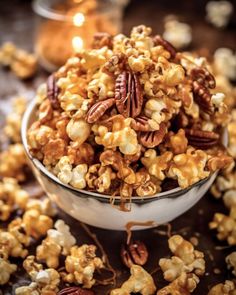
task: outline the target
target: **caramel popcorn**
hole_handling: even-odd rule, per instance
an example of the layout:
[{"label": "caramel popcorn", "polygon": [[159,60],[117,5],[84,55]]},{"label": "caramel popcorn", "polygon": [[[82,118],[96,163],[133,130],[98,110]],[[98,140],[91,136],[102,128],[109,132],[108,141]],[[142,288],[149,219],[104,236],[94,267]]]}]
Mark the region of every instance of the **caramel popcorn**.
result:
[{"label": "caramel popcorn", "polygon": [[226,280],[225,283],[221,283],[216,285],[212,287],[208,293],[208,295],[235,295],[236,293],[236,287],[234,282],[232,281]]},{"label": "caramel popcorn", "polygon": [[17,179],[19,181],[24,181],[26,177],[27,160],[26,157],[24,150],[23,145],[19,143],[11,145],[10,145],[7,150],[1,152],[0,155],[0,177],[13,177]]},{"label": "caramel popcorn", "polygon": [[38,210],[34,209],[30,209],[25,212],[22,218],[22,220],[25,226],[25,230],[27,234],[35,238],[35,239],[39,239],[40,237],[45,236],[48,230],[53,227],[53,222],[51,218],[45,215],[41,214]]},{"label": "caramel popcorn", "polygon": [[157,291],[157,295],[167,295],[171,294],[176,295],[189,295],[194,291],[197,286],[197,285],[199,282],[199,278],[194,274],[187,274],[184,272],[182,272],[180,276],[173,281],[171,283],[160,290]]},{"label": "caramel popcorn", "polygon": [[112,290],[110,294],[113,295],[129,295],[135,293],[139,293],[143,295],[152,295],[156,291],[156,287],[153,280],[152,276],[140,266],[138,265],[133,264],[131,267],[130,271],[131,275],[129,279],[125,282],[124,282],[120,288]]},{"label": "caramel popcorn", "polygon": [[11,274],[15,272],[17,270],[17,266],[15,264],[11,264],[9,261],[5,260],[2,258],[0,258],[0,285],[4,285],[5,284],[9,281]]},{"label": "caramel popcorn", "polygon": [[94,285],[95,281],[93,277],[95,270],[103,268],[103,263],[101,259],[97,257],[95,253],[96,249],[95,245],[87,245],[85,244],[79,247],[74,245],[70,250],[70,254],[66,257],[65,264],[65,268],[67,272],[62,274],[63,280],[67,282],[72,283],[82,284],[84,288],[90,288]]},{"label": "caramel popcorn", "polygon": [[183,273],[194,273],[198,276],[202,276],[205,271],[205,262],[203,253],[194,249],[193,245],[189,242],[185,240],[179,235],[176,235],[171,237],[168,241],[170,250],[175,255],[168,259],[164,258],[160,259],[159,264],[161,268],[164,273],[164,277],[166,280],[171,282],[179,277]]},{"label": "caramel popcorn", "polygon": [[16,294],[25,294],[22,292],[28,292],[35,289],[40,293],[38,294],[55,294],[58,290],[58,286],[60,282],[60,276],[58,272],[54,269],[53,268],[43,269],[42,265],[35,262],[35,257],[33,256],[28,256],[26,260],[24,260],[23,265],[26,271],[29,275],[31,279],[34,284],[32,284],[32,283],[28,286],[19,287],[18,290],[16,288]]},{"label": "caramel popcorn", "polygon": [[233,252],[227,256],[225,260],[229,269],[233,268],[232,272],[236,277],[236,252]]},{"label": "caramel popcorn", "polygon": [[3,45],[0,49],[0,64],[10,67],[11,70],[15,73],[18,78],[24,79],[28,78],[34,75],[36,71],[37,67],[37,61],[35,56],[23,50],[18,48],[13,44],[9,42],[7,42],[3,44]]},{"label": "caramel popcorn", "polygon": [[[41,86],[36,95],[38,106],[37,118],[28,131],[28,142],[31,154],[43,163],[48,170],[57,176],[60,181],[73,187],[113,195],[120,195],[128,199],[133,196],[143,197],[153,195],[161,191],[163,181],[167,178],[177,180],[181,188],[186,188],[207,177],[218,169],[224,169],[230,162],[230,158],[226,153],[216,154],[215,149],[221,150],[221,130],[230,121],[225,101],[229,99],[233,103],[231,87],[222,82],[218,86],[211,72],[216,70],[205,59],[194,54],[177,52],[173,45],[158,35],[153,37],[151,28],[141,25],[132,29],[130,36],[120,34],[113,37],[109,35],[96,35],[92,50],[82,50],[68,60],[66,64],[48,78],[47,83]],[[106,153],[112,157],[112,161],[105,157]]]},{"label": "caramel popcorn", "polygon": [[28,254],[28,250],[24,249],[23,246],[17,238],[12,233],[4,231],[1,231],[0,234],[0,256],[4,258],[5,259],[9,259],[7,258],[11,256],[14,257],[19,257],[24,258]]},{"label": "caramel popcorn", "polygon": [[169,176],[173,178],[177,178],[180,187],[185,188],[194,183],[209,176],[209,171],[205,171],[205,167],[207,160],[207,155],[204,151],[198,150],[194,150],[193,148],[189,148],[186,152],[186,154],[181,154],[174,156],[173,160],[173,164],[170,164],[170,167],[168,171],[168,176]]},{"label": "caramel popcorn", "polygon": [[13,102],[13,109],[11,113],[7,115],[6,120],[6,124],[4,128],[4,131],[7,136],[14,142],[17,143],[21,142],[21,133],[20,135],[21,129],[21,120],[26,107],[27,102],[25,98],[26,97],[20,96],[16,98],[15,98]]}]

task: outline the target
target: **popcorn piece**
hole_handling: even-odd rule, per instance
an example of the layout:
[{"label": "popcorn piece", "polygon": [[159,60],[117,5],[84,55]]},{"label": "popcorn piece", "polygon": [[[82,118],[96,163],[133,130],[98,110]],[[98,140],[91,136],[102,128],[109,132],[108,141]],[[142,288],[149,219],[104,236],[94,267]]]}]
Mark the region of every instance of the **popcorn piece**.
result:
[{"label": "popcorn piece", "polygon": [[15,55],[17,49],[14,44],[10,42],[5,42],[0,49],[0,64],[2,64],[4,66],[9,66],[11,65]]},{"label": "popcorn piece", "polygon": [[[164,121],[166,118],[165,113],[162,111],[165,110],[167,108],[166,104],[161,100],[153,99],[149,99],[146,104],[144,110],[145,114],[155,122],[158,124],[157,131],[159,128],[160,123]],[[149,121],[149,123],[152,127],[152,128],[154,127],[152,122]],[[154,129],[156,129],[155,127]]]},{"label": "popcorn piece", "polygon": [[112,149],[118,147],[121,152],[122,153],[126,155],[132,155],[136,154],[139,150],[139,145],[137,139],[137,135],[135,131],[130,127],[131,121],[130,119],[123,119],[119,117],[120,118],[116,118],[122,122],[116,124],[122,125],[117,128],[115,126],[113,131],[109,132],[107,127],[103,126],[100,126],[95,124],[92,129],[96,136],[95,135],[95,140],[97,144],[102,145],[108,149]]},{"label": "popcorn piece", "polygon": [[25,97],[20,96],[13,100],[13,111],[9,114],[7,115],[6,120],[6,126],[5,124],[4,130],[5,134],[14,142],[16,143],[21,142],[21,133],[20,135],[21,129],[21,120],[24,112],[26,108],[26,104],[27,102],[25,98]]},{"label": "popcorn piece", "polygon": [[180,22],[175,19],[171,19],[166,21],[164,25],[165,29],[163,33],[163,37],[177,48],[179,49],[187,47],[191,42],[192,40],[192,32],[191,28],[188,24]]},{"label": "popcorn piece", "polygon": [[185,153],[187,149],[188,143],[188,141],[185,135],[185,131],[183,129],[179,129],[179,131],[175,134],[170,134],[170,138],[169,143],[171,150],[174,154],[178,154]]},{"label": "popcorn piece", "polygon": [[66,128],[67,133],[71,140],[76,141],[77,144],[79,145],[86,141],[88,137],[90,134],[90,127],[88,123],[85,120],[81,119],[77,120],[73,119],[71,119]]},{"label": "popcorn piece", "polygon": [[186,152],[185,154],[181,154],[174,156],[173,161],[174,162],[170,164],[169,172],[168,170],[168,176],[172,178],[177,178],[180,187],[185,188],[199,181],[200,180],[205,178],[209,176],[210,172],[204,170],[206,166],[207,160],[207,155],[204,151],[200,150],[196,150],[193,148],[189,148]]},{"label": "popcorn piece", "polygon": [[0,258],[0,285],[4,285],[5,284],[9,281],[11,274],[15,272],[17,270],[17,266],[15,264],[11,264],[9,261],[5,260],[2,258]]},{"label": "popcorn piece", "polygon": [[82,164],[92,164],[94,159],[94,150],[91,144],[87,143],[84,143],[78,146],[77,143],[71,143],[71,144],[68,148],[68,153],[67,153],[71,163],[75,165]]},{"label": "popcorn piece", "polygon": [[26,234],[25,229],[25,225],[22,223],[22,219],[21,218],[17,218],[13,220],[8,224],[8,232],[14,236],[22,245],[29,246],[30,242],[30,236]]},{"label": "popcorn piece", "polygon": [[9,256],[15,257],[19,257],[24,258],[28,253],[29,252],[25,249],[23,249],[23,246],[13,234],[9,232],[5,232],[4,231],[0,232],[0,256],[4,258],[5,260],[8,259]]},{"label": "popcorn piece", "polygon": [[68,255],[70,251],[71,247],[75,245],[76,241],[74,237],[70,232],[70,228],[69,227],[64,221],[59,219],[59,220],[56,221],[55,226],[54,224],[55,229],[49,229],[47,233],[49,239],[53,241],[62,247],[62,254],[64,255]]},{"label": "popcorn piece", "polygon": [[149,173],[157,178],[157,179],[162,180],[166,177],[165,172],[168,168],[173,155],[171,152],[164,152],[166,153],[159,155],[161,156],[157,156],[156,151],[152,149],[150,149],[146,151],[143,158],[141,158],[141,160],[142,164],[146,167]]},{"label": "popcorn piece", "polygon": [[217,72],[226,77],[229,79],[234,80],[236,79],[236,55],[231,49],[227,48],[219,48],[215,51],[214,56],[214,65],[216,69]]},{"label": "popcorn piece", "polygon": [[37,61],[36,57],[32,54],[30,54],[25,51],[21,50],[17,50],[13,60],[10,66],[12,71],[16,74],[16,76],[22,79],[26,79],[31,77],[36,73],[37,67]]},{"label": "popcorn piece", "polygon": [[23,146],[20,144],[9,145],[8,149],[0,153],[0,176],[5,177],[13,177],[17,179],[19,181],[24,181],[26,177],[25,172],[27,165],[27,161]]},{"label": "popcorn piece", "polygon": [[227,264],[227,266],[229,269],[233,268],[232,272],[236,277],[236,252],[233,252],[227,256],[225,260]]},{"label": "popcorn piece", "polygon": [[187,274],[184,272],[182,272],[180,276],[170,283],[170,284],[158,291],[157,290],[157,295],[167,295],[171,294],[176,295],[189,295],[194,291],[197,286],[197,285],[199,282],[199,278],[194,274]]},{"label": "popcorn piece", "polygon": [[226,280],[225,283],[221,283],[216,285],[212,287],[208,294],[209,295],[235,295],[236,293],[236,287],[234,282],[232,281]]},{"label": "popcorn piece", "polygon": [[53,227],[53,222],[51,218],[45,215],[41,214],[38,210],[34,209],[30,209],[25,212],[22,219],[25,226],[25,230],[27,234],[35,238],[35,239],[39,239],[40,237],[45,236],[48,230]]},{"label": "popcorn piece", "polygon": [[86,183],[85,176],[87,172],[88,168],[87,164],[79,164],[81,165],[77,165],[72,171],[72,178],[70,182],[71,185],[76,188],[82,189],[86,187]]},{"label": "popcorn piece", "polygon": [[124,282],[120,288],[112,290],[110,294],[113,295],[127,295],[135,293],[139,293],[143,295],[149,295],[154,294],[155,290],[156,292],[156,287],[153,280],[152,276],[144,270],[141,266],[133,264],[131,267],[130,271],[131,275],[129,279],[125,282]]},{"label": "popcorn piece", "polygon": [[40,293],[35,293],[38,294],[55,294],[58,290],[58,286],[60,282],[60,276],[58,272],[54,269],[50,268],[43,270],[43,269],[42,265],[35,262],[35,257],[33,256],[28,256],[26,260],[23,262],[23,266],[31,278],[32,282],[36,284],[31,284],[28,286],[20,287],[23,289],[17,289],[16,293],[24,295],[23,291],[27,292],[31,289],[36,290]]},{"label": "popcorn piece", "polygon": [[34,282],[33,282],[28,286],[22,286],[15,289],[15,295],[41,295],[40,290],[38,288],[37,284]]},{"label": "popcorn piece", "polygon": [[203,253],[194,249],[193,245],[189,242],[185,240],[179,235],[176,235],[171,237],[168,241],[170,250],[175,255],[168,259],[163,258],[159,260],[159,264],[161,268],[164,273],[164,277],[166,280],[171,282],[178,278],[183,273],[194,273],[199,276],[203,275],[205,271],[205,262]]},{"label": "popcorn piece", "polygon": [[93,275],[95,270],[103,268],[103,263],[101,259],[97,257],[95,253],[96,249],[95,245],[87,245],[85,244],[80,247],[77,246],[73,246],[70,251],[70,255],[66,257],[65,263],[65,267],[68,274],[63,274],[63,281],[71,283],[82,284],[84,288],[90,288],[94,285],[95,281]]},{"label": "popcorn piece", "polygon": [[40,212],[40,214],[46,215],[51,217],[55,216],[57,212],[56,208],[49,198],[45,198],[42,200],[41,198],[40,200],[34,199],[30,199],[27,204],[26,206],[26,210],[34,209]]},{"label": "popcorn piece", "polygon": [[228,1],[211,1],[207,3],[206,8],[207,16],[207,20],[215,26],[219,28],[225,27],[228,23],[233,12],[233,5]]},{"label": "popcorn piece", "polygon": [[61,251],[61,246],[59,245],[51,239],[47,238],[46,239],[42,241],[41,245],[38,246],[36,250],[36,256],[38,261],[45,262],[48,267],[56,269],[59,265],[59,258]]},{"label": "popcorn piece", "polygon": [[225,215],[220,213],[215,213],[213,221],[209,223],[209,224],[210,229],[215,229],[218,231],[217,238],[220,240],[227,240],[228,244],[231,245],[236,245],[236,215],[234,210],[234,218],[230,216]]}]

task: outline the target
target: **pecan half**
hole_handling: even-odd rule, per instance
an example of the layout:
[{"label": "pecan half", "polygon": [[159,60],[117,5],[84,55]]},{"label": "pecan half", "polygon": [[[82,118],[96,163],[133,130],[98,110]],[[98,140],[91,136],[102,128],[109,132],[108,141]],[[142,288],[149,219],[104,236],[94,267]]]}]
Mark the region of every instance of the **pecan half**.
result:
[{"label": "pecan half", "polygon": [[157,35],[153,37],[153,41],[155,46],[160,45],[164,47],[164,49],[166,49],[170,54],[172,58],[175,58],[177,51],[173,45],[164,39],[159,35]]},{"label": "pecan half", "polygon": [[144,265],[147,261],[148,257],[148,252],[146,247],[144,243],[140,241],[136,241],[132,242],[132,241],[127,245],[122,245],[120,254],[121,256],[122,261],[126,267],[127,266],[129,268],[134,264],[140,265]]},{"label": "pecan half", "polygon": [[94,295],[95,293],[93,291],[85,289],[83,289],[80,287],[75,286],[73,287],[67,287],[61,290],[56,294],[59,295]]},{"label": "pecan half", "polygon": [[199,130],[195,129],[185,129],[185,134],[188,140],[188,143],[194,147],[202,149],[207,149],[212,147],[218,143],[219,141],[219,134],[215,133],[215,132]]},{"label": "pecan half", "polygon": [[106,46],[111,49],[113,45],[112,38],[112,37],[109,33],[103,32],[98,32],[94,34],[92,46],[95,49],[99,49],[105,46]]},{"label": "pecan half", "polygon": [[149,118],[145,116],[141,116],[137,117],[132,121],[131,126],[134,130],[139,131],[145,132],[152,131],[153,131],[153,130],[149,124],[148,122]]},{"label": "pecan half", "polygon": [[216,82],[214,76],[205,68],[196,67],[191,70],[190,74],[193,80],[197,82],[205,87],[210,88],[212,89],[216,87]]},{"label": "pecan half", "polygon": [[98,119],[102,117],[105,112],[115,103],[115,99],[113,98],[105,100],[101,101],[100,101],[94,104],[89,110],[86,117],[86,121],[89,123],[93,123],[97,121]]},{"label": "pecan half", "polygon": [[211,99],[211,95],[209,89],[200,84],[196,81],[194,81],[193,84],[193,89],[194,99],[199,106],[200,106],[203,111],[209,114],[212,114],[214,110],[213,105]]},{"label": "pecan half", "polygon": [[153,148],[157,146],[162,142],[167,131],[166,124],[161,122],[159,130],[155,131],[145,132],[140,132],[139,139],[140,143],[144,146],[148,148]]},{"label": "pecan half", "polygon": [[47,80],[47,97],[49,100],[51,104],[54,109],[58,109],[60,108],[60,104],[58,98],[59,92],[59,88],[56,83],[56,79],[54,74],[53,74],[49,76]]},{"label": "pecan half", "polygon": [[137,117],[140,113],[142,108],[143,102],[143,96],[139,79],[137,75],[133,73],[125,71],[118,76],[116,80],[115,91],[115,93],[116,105],[119,112],[121,114],[125,117],[130,117],[134,118]]}]

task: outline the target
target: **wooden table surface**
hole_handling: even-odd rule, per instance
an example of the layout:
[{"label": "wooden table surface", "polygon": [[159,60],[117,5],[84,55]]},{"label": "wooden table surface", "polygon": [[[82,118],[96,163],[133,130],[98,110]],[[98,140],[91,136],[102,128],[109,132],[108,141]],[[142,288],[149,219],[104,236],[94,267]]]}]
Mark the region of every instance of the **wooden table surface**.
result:
[{"label": "wooden table surface", "polygon": [[[152,26],[155,33],[163,33],[163,18],[168,14],[176,14],[180,20],[189,23],[193,30],[193,40],[192,49],[208,48],[211,53],[218,47],[229,47],[236,50],[235,38],[236,18],[234,18],[226,30],[219,30],[206,23],[204,9],[206,1],[197,1],[133,0],[124,13],[123,31],[127,34],[133,26],[141,23]],[[199,203],[186,213],[171,223],[172,227],[172,233],[178,233],[187,238],[196,237],[200,240],[197,248],[205,253],[206,263],[206,273],[202,278],[194,294],[199,295],[207,294],[209,287],[216,283],[221,282],[232,277],[224,261],[226,255],[236,249],[227,247],[219,250],[218,246],[226,246],[226,243],[217,241],[214,233],[208,229],[208,224],[212,219],[214,212],[226,212],[221,200],[215,200],[208,192]],[[30,1],[20,0],[9,0],[0,2],[0,44],[6,41],[12,41],[20,47],[31,50],[33,49],[34,19]],[[23,94],[32,99],[36,87],[47,77],[47,73],[40,69],[36,77],[26,82],[22,82],[9,72],[4,70],[0,70],[0,125],[4,124],[4,116],[10,109],[10,102],[15,95]],[[110,231],[90,227],[91,231],[96,234],[108,255],[111,264],[118,272],[117,287],[129,276],[129,272],[121,263],[119,256],[120,246],[127,236],[124,232]],[[157,267],[159,259],[170,254],[167,245],[167,237],[163,235],[156,229],[134,232],[134,238],[145,241],[149,251],[149,259],[145,268],[151,272]],[[79,222],[60,211],[58,218],[63,218],[70,226],[79,244],[92,242],[91,238],[84,231]],[[20,268],[17,273],[11,277],[11,285],[2,288],[2,295],[14,294],[14,289],[18,286],[26,283],[30,280]],[[165,285],[161,272],[157,271],[153,276],[159,288]],[[105,294],[113,286],[98,286],[94,288],[96,294]],[[22,264],[20,258],[14,260],[18,265]],[[33,246],[30,253],[35,253]],[[0,143],[4,147],[3,139]],[[28,182],[28,186],[33,184]]]}]

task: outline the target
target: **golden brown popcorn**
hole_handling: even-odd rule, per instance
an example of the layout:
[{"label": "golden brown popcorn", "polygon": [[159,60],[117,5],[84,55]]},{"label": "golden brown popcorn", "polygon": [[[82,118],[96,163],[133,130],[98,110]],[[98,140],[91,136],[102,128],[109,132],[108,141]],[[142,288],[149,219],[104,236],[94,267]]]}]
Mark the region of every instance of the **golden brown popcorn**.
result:
[{"label": "golden brown popcorn", "polygon": [[160,290],[157,291],[157,295],[189,295],[194,291],[197,286],[198,282],[199,284],[199,279],[195,274],[189,273],[191,274],[186,274],[184,271],[180,276],[173,281],[168,285]]},{"label": "golden brown popcorn", "polygon": [[12,71],[16,74],[16,76],[22,79],[26,79],[31,77],[36,73],[37,67],[37,61],[36,57],[32,54],[30,54],[23,50],[20,50],[18,49],[15,54],[14,57],[13,61],[12,61],[10,66]]},{"label": "golden brown popcorn", "polygon": [[58,160],[64,156],[66,152],[66,143],[63,139],[59,138],[55,138],[57,139],[49,139],[49,141],[42,147],[42,151],[44,155],[43,161],[44,165],[48,166],[52,164],[56,165],[55,164],[59,161]]},{"label": "golden brown popcorn", "polygon": [[175,154],[181,154],[186,152],[188,144],[188,141],[185,135],[185,131],[183,129],[179,129],[179,130],[176,134],[170,133],[169,136],[169,143],[171,151]]},{"label": "golden brown popcorn", "polygon": [[4,66],[9,66],[11,65],[15,55],[17,49],[15,45],[13,43],[9,42],[5,42],[0,49],[0,64]]},{"label": "golden brown popcorn", "polygon": [[17,179],[19,181],[24,181],[26,177],[26,176],[27,160],[24,150],[23,145],[18,143],[19,144],[14,144],[9,146],[7,150],[1,152],[0,155],[0,176],[3,177],[13,177]]},{"label": "golden brown popcorn", "polygon": [[12,109],[13,109],[11,113],[6,116],[6,124],[4,128],[4,131],[7,136],[14,142],[16,143],[21,142],[21,133],[20,135],[21,129],[21,121],[24,111],[25,111],[27,102],[25,97],[21,96],[14,98]]},{"label": "golden brown popcorn", "polygon": [[55,242],[48,238],[47,238],[42,241],[41,245],[38,246],[36,250],[36,256],[37,260],[41,262],[45,262],[48,267],[56,269],[59,265],[59,258],[61,251],[61,246],[59,245]]},{"label": "golden brown popcorn", "polygon": [[236,252],[233,252],[227,256],[225,260],[227,264],[227,266],[230,270],[232,267],[232,272],[236,277]]},{"label": "golden brown popcorn", "polygon": [[[22,286],[15,289],[15,295],[43,295],[40,291],[37,285],[37,283],[33,282],[28,286]],[[52,294],[50,295],[56,295],[54,294],[56,293]]]},{"label": "golden brown popcorn", "polygon": [[133,264],[131,267],[130,271],[131,275],[129,279],[125,282],[124,282],[120,288],[112,290],[110,294],[113,295],[129,295],[135,293],[139,293],[143,295],[152,295],[156,291],[156,287],[154,283],[154,281],[151,275],[140,266],[138,265]]},{"label": "golden brown popcorn", "polygon": [[8,232],[14,236],[21,244],[25,246],[29,246],[30,242],[30,236],[26,234],[25,230],[25,226],[23,222],[22,224],[22,219],[20,218],[15,218],[15,219],[11,221],[8,225]]},{"label": "golden brown popcorn", "polygon": [[41,200],[35,199],[30,198],[26,205],[26,210],[35,209],[41,213],[41,214],[46,215],[51,217],[55,216],[57,212],[56,208],[52,202],[49,198],[39,199]]},{"label": "golden brown popcorn", "polygon": [[93,245],[87,245],[85,244],[79,247],[77,246],[73,246],[70,251],[70,255],[67,256],[65,262],[65,266],[67,273],[62,273],[63,281],[71,283],[82,284],[84,288],[90,288],[94,285],[95,281],[93,277],[94,273],[96,269],[100,269],[104,267],[102,260],[95,255],[96,247]]},{"label": "golden brown popcorn", "polygon": [[[24,262],[23,261],[23,266],[26,271],[30,277],[32,281],[32,282],[36,283],[35,285],[31,285],[31,287],[30,288],[38,289],[39,290],[39,294],[55,294],[58,290],[58,286],[60,282],[60,276],[58,272],[54,269],[50,268],[44,270],[42,265],[35,262],[35,257],[33,256],[28,256]],[[18,289],[18,292],[24,292],[21,288],[20,291]],[[26,292],[30,289],[25,288]],[[28,286],[23,286],[26,287]]]},{"label": "golden brown popcorn", "polygon": [[113,123],[113,130],[108,132],[108,128],[104,126],[100,125],[100,126],[95,124],[92,128],[92,130],[95,134],[95,140],[97,144],[102,145],[107,149],[112,149],[118,147],[119,147],[120,152],[126,155],[131,155],[136,154],[139,150],[139,146],[136,132],[130,127],[131,121],[131,119],[126,119],[119,117],[118,120],[121,120],[121,122],[118,121],[117,124]]},{"label": "golden brown popcorn", "polygon": [[168,259],[164,258],[160,259],[159,264],[161,268],[164,273],[164,277],[166,280],[171,282],[180,276],[183,272],[188,273],[194,273],[199,276],[203,275],[205,271],[205,264],[204,255],[202,252],[195,250],[193,245],[189,242],[185,240],[179,235],[176,235],[171,237],[168,241],[170,250],[175,255]]},{"label": "golden brown popcorn", "polygon": [[173,159],[173,163],[170,164],[170,167],[168,171],[168,176],[172,178],[176,178],[177,179],[180,186],[180,187],[185,188],[199,181],[200,180],[205,178],[209,176],[210,172],[209,171],[205,171],[207,160],[207,155],[204,151],[200,150],[196,150],[193,148],[188,148],[186,152],[187,153],[176,155]]},{"label": "golden brown popcorn", "polygon": [[15,257],[19,257],[23,258],[28,254],[28,250],[24,249],[22,244],[20,242],[13,234],[9,232],[1,231],[0,234],[0,256],[4,258],[4,259],[8,259],[9,256]]},{"label": "golden brown popcorn", "polygon": [[232,281],[227,280],[223,283],[221,283],[216,285],[212,287],[208,293],[208,295],[236,295],[236,287],[234,282]]},{"label": "golden brown popcorn", "polygon": [[157,155],[156,151],[153,149],[149,149],[144,153],[144,157],[142,158],[141,159],[142,164],[146,167],[149,173],[154,176],[158,179],[160,180],[164,180],[166,176],[165,173],[168,168],[170,164],[171,158],[172,160],[173,154],[170,152],[166,152],[157,157]]},{"label": "golden brown popcorn", "polygon": [[235,245],[236,243],[236,215],[234,210],[234,218],[230,216],[225,215],[220,213],[215,213],[214,216],[213,221],[209,223],[210,230],[211,229],[216,229],[218,233],[217,234],[217,238],[220,240],[227,240],[228,244],[231,245]]},{"label": "golden brown popcorn", "polygon": [[83,119],[78,119],[76,120],[72,118],[69,122],[66,129],[67,133],[71,140],[76,142],[78,146],[85,142],[89,136],[90,134],[90,125]]},{"label": "golden brown popcorn", "polygon": [[84,143],[78,146],[76,142],[75,144],[74,142],[68,147],[68,151],[67,154],[70,160],[70,163],[75,165],[82,164],[92,164],[92,163],[94,159],[94,150],[90,143]]},{"label": "golden brown popcorn", "polygon": [[25,228],[26,234],[31,236],[36,239],[38,239],[43,236],[45,236],[48,230],[48,229],[52,228],[53,224],[53,222],[51,218],[45,215],[41,214],[38,210],[34,209],[30,209],[25,212],[22,218]]},{"label": "golden brown popcorn", "polygon": [[9,281],[11,274],[15,272],[17,269],[17,265],[13,264],[12,265],[9,261],[2,258],[0,258],[0,285],[4,285],[5,284]]}]

